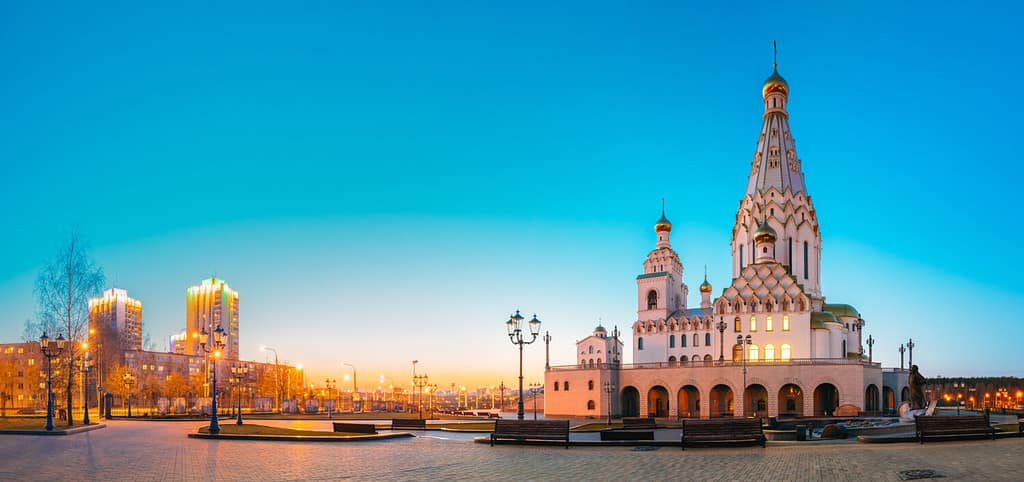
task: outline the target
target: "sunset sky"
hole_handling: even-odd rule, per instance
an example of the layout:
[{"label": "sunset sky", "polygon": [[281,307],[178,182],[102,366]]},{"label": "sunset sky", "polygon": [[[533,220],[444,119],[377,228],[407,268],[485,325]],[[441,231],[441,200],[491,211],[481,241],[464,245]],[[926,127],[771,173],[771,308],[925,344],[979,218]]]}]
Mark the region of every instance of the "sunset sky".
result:
[{"label": "sunset sky", "polygon": [[[1019,209],[1023,92],[1021,6],[975,8],[959,3],[788,6],[775,3],[696,8],[676,2],[509,2],[468,2],[316,2],[304,8],[245,1],[226,5],[132,2],[43,8],[32,2],[0,5],[0,163],[0,222],[0,341],[16,342],[35,309],[32,287],[38,271],[72,230],[87,240],[109,283],[143,301],[144,327],[160,350],[185,324],[185,289],[215,274],[240,292],[241,357],[262,360],[261,343],[275,346],[283,359],[308,366],[311,381],[343,377],[342,362],[355,364],[366,384],[383,374],[402,385],[410,378],[412,360],[440,386],[513,384],[518,360],[502,324],[515,309],[538,316],[552,336],[552,364],[573,364],[574,343],[600,322],[627,332],[635,317],[635,279],[653,243],[663,197],[695,306],[705,264],[716,296],[730,283],[729,237],[761,124],[761,84],[771,72],[773,39],[779,40],[778,69],[790,84],[790,122],[822,228],[822,290],[829,301],[856,305],[875,339],[875,360],[898,365],[898,345],[913,337],[916,361],[925,375],[1024,375],[1020,352],[1007,339],[1020,331],[1024,298],[1014,267],[1023,231]],[[541,381],[545,350],[542,341],[527,348],[526,382]]]}]

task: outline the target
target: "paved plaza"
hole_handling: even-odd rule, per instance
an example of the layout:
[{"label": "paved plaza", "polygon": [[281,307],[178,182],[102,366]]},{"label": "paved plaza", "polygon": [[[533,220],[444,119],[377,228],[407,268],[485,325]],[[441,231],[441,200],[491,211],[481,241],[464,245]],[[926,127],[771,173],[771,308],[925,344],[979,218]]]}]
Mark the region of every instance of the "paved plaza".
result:
[{"label": "paved plaza", "polygon": [[[574,447],[570,449],[505,445],[494,447],[475,443],[465,434],[448,438],[441,432],[427,432],[426,436],[407,439],[359,443],[257,442],[196,440],[185,437],[200,424],[193,422],[113,421],[104,429],[71,436],[0,436],[0,480],[137,480],[141,481],[216,480],[564,480],[775,480],[898,480],[897,471],[913,469],[935,469],[947,477],[943,480],[1021,480],[1024,475],[1024,439],[916,444],[810,444],[781,446],[681,450],[667,447],[651,451],[635,451],[627,447]],[[312,422],[276,422],[285,425],[308,428]]]}]

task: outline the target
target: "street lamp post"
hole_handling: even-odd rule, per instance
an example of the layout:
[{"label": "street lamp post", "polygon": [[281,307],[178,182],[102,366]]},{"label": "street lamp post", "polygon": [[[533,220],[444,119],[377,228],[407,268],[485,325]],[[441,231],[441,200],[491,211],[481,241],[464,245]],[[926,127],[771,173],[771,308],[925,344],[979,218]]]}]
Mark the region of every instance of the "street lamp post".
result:
[{"label": "street lamp post", "polygon": [[45,428],[46,431],[53,431],[54,427],[53,420],[54,403],[52,389],[52,359],[60,356],[64,349],[65,338],[59,333],[54,345],[50,345],[48,336],[44,332],[39,341],[41,353],[47,358],[47,414]]},{"label": "street lamp post", "polygon": [[518,345],[519,351],[519,397],[517,415],[518,420],[524,420],[523,379],[523,347],[536,341],[541,325],[541,321],[537,319],[536,313],[528,323],[531,339],[527,342],[523,336],[522,325],[523,318],[517,309],[515,314],[511,316],[509,320],[505,322],[510,340],[514,345]]},{"label": "street lamp post", "polygon": [[[354,365],[347,363],[342,363],[343,366],[349,366],[352,370],[353,394],[353,413],[355,409],[354,403],[355,399],[359,395],[357,383],[356,372],[356,368]],[[362,406],[359,407],[362,409]]]},{"label": "street lamp post", "polygon": [[267,346],[260,346],[261,351],[272,351],[274,354],[275,378],[275,402],[277,405],[278,412],[280,409],[281,400],[280,379],[280,369],[279,365],[278,354],[275,348]]},{"label": "street lamp post", "polygon": [[912,368],[913,366],[913,349],[915,345],[912,340],[913,339],[909,339],[907,344],[908,354],[908,366]]},{"label": "street lamp post", "polygon": [[610,427],[612,419],[612,393],[614,393],[616,389],[616,385],[610,382],[604,382],[603,387],[604,390],[608,395],[607,423]]},{"label": "street lamp post", "polygon": [[327,389],[327,394],[328,398],[333,402],[328,406],[327,401],[324,402],[325,406],[328,410],[329,419],[334,417],[333,416],[334,405],[333,400],[333,390],[337,385],[337,380],[329,378],[325,380],[325,385]]},{"label": "street lamp post", "polygon": [[541,383],[535,383],[530,383],[529,387],[533,401],[533,419],[537,421],[537,395],[540,391],[543,386]]},{"label": "street lamp post", "polygon": [[232,364],[231,369],[233,375],[236,381],[237,401],[237,416],[236,425],[243,425],[242,410],[242,406],[241,402],[242,396],[242,386],[244,381],[247,377],[249,371],[249,367],[245,363]]},{"label": "street lamp post", "polygon": [[900,358],[900,370],[904,370],[904,355],[906,351],[906,349],[904,345],[900,344],[899,348]]},{"label": "street lamp post", "polygon": [[225,333],[219,324],[213,333],[213,340],[209,340],[209,335],[204,327],[199,337],[200,349],[209,356],[212,354],[212,398],[211,417],[208,430],[212,434],[218,434],[220,430],[218,419],[217,400],[218,396],[217,389],[217,376],[216,361],[225,345],[224,341]]},{"label": "street lamp post", "polygon": [[132,387],[135,383],[135,376],[129,372],[125,372],[123,376],[123,382],[125,386],[125,403],[127,407],[127,417],[130,418],[132,417],[131,410],[131,391]]},{"label": "street lamp post", "polygon": [[747,353],[748,347],[743,345],[749,345],[753,342],[749,334],[745,337],[741,335],[737,335],[737,343],[741,346],[743,354],[743,368],[742,372],[743,376],[743,386],[741,392],[743,400],[743,416],[746,416],[746,407],[747,403],[746,396],[747,360]]},{"label": "street lamp post", "polygon": [[422,398],[423,388],[428,385],[428,375],[424,374],[422,375],[414,375],[414,386],[419,394],[417,398],[417,406],[419,414],[419,418],[422,419]]},{"label": "street lamp post", "polygon": [[[959,390],[962,392],[965,387],[965,382],[953,382],[952,386],[954,390]],[[963,396],[961,392],[957,398],[956,406],[957,404],[957,415],[960,416],[960,410],[961,400]]]},{"label": "street lamp post", "polygon": [[720,317],[719,321],[716,325],[716,327],[720,333],[720,354],[719,361],[724,363],[724,332],[727,326],[727,325],[724,321],[724,317]]},{"label": "street lamp post", "polygon": [[870,334],[866,342],[869,348],[869,362],[870,364],[873,360],[873,345],[875,344],[875,340],[873,338]]},{"label": "street lamp post", "polygon": [[83,353],[82,368],[82,382],[83,404],[83,424],[87,426],[90,424],[89,409],[89,403],[88,396],[89,392],[88,385],[88,376],[93,363],[89,355],[88,348],[88,343],[83,343],[83,349],[87,350]]}]

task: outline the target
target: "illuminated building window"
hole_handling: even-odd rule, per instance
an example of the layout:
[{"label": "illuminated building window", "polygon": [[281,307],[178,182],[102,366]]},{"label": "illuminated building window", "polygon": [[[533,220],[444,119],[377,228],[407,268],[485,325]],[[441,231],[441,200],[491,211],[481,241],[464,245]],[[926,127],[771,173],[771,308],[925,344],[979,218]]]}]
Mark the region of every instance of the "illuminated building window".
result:
[{"label": "illuminated building window", "polygon": [[750,331],[753,332],[757,331],[757,323],[756,318],[755,316],[751,316],[750,321]]},{"label": "illuminated building window", "polygon": [[742,361],[743,357],[743,350],[741,345],[737,344],[733,346],[733,361],[736,362]]},{"label": "illuminated building window", "polygon": [[788,344],[782,344],[781,347],[781,357],[780,357],[782,361],[788,361],[791,357],[791,346]]},{"label": "illuminated building window", "polygon": [[758,345],[752,344],[749,348],[748,360],[753,361],[759,361],[759,349]]},{"label": "illuminated building window", "polygon": [[740,332],[741,330],[741,324],[740,317],[735,317],[734,322],[734,331],[736,332]]},{"label": "illuminated building window", "polygon": [[35,364],[35,360],[34,358],[30,358],[29,360],[28,358],[28,364],[29,366],[33,366]]},{"label": "illuminated building window", "polygon": [[785,331],[789,331],[790,329],[789,319],[788,315],[784,315],[783,318],[782,330]]},{"label": "illuminated building window", "polygon": [[773,324],[772,317],[767,315],[766,320],[765,327],[765,331],[773,331]]},{"label": "illuminated building window", "polygon": [[764,357],[765,361],[770,361],[774,360],[774,346],[771,344],[766,344],[765,348],[764,349]]}]

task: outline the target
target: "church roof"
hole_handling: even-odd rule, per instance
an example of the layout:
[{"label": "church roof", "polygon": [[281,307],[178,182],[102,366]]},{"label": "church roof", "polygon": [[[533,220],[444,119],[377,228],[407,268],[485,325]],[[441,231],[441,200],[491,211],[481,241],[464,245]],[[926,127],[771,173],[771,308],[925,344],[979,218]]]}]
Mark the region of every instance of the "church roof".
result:
[{"label": "church roof", "polygon": [[839,316],[845,316],[857,318],[861,318],[860,313],[856,309],[856,308],[848,304],[823,304],[823,311],[827,311]]},{"label": "church roof", "polygon": [[705,317],[711,317],[713,314],[713,308],[688,308],[690,309],[677,310],[676,312],[672,313],[671,318],[682,319],[682,318]]},{"label": "church roof", "polygon": [[828,311],[816,312],[811,314],[811,329],[825,329],[824,323],[829,322],[842,323],[840,319],[834,314]]},{"label": "church roof", "polygon": [[[776,107],[767,104],[762,127],[750,172],[746,194],[752,196],[757,192],[763,192],[774,186],[779,192],[806,192],[801,164],[796,154],[795,145],[788,123],[788,115],[784,104]],[[788,93],[788,84],[778,76],[785,88]],[[766,90],[770,82],[777,76],[777,71],[765,86]]]},{"label": "church roof", "polygon": [[723,291],[722,297],[732,304],[740,299],[743,303],[748,303],[753,300],[764,302],[770,300],[776,303],[781,303],[784,299],[795,300],[801,295],[807,296],[802,287],[792,275],[788,273],[785,267],[778,262],[770,263],[747,264],[730,286]]}]

